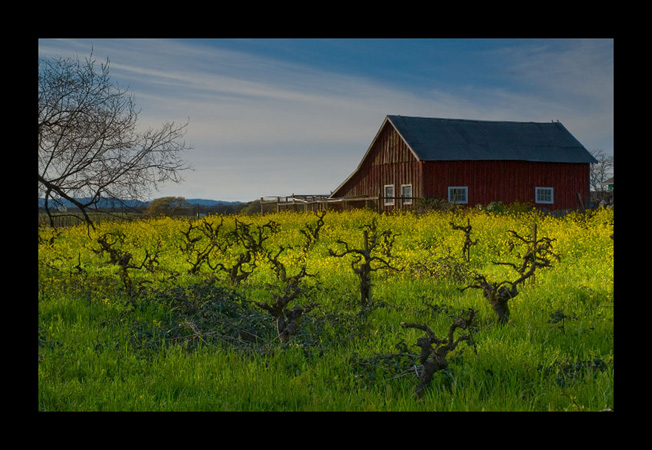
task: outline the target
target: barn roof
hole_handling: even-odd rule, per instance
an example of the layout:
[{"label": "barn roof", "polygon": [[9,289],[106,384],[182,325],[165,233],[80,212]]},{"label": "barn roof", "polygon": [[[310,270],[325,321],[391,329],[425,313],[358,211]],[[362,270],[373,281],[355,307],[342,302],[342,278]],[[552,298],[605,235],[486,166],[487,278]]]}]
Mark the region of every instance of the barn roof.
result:
[{"label": "barn roof", "polygon": [[420,160],[425,161],[468,160],[512,160],[546,162],[583,163],[597,163],[595,159],[577,139],[559,122],[542,123],[532,122],[486,121],[414,117],[388,115],[386,120],[390,122]]}]

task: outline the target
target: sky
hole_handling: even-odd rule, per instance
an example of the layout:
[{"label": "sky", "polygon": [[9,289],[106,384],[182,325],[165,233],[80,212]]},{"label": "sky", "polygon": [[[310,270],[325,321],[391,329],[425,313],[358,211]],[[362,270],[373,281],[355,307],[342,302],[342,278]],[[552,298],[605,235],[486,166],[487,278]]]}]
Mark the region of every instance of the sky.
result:
[{"label": "sky", "polygon": [[150,199],[167,196],[248,202],[266,196],[301,194],[331,194],[357,167],[387,115],[535,122],[560,121],[589,151],[600,150],[613,156],[614,126],[614,41],[610,39],[64,39],[40,39],[38,43],[39,58],[77,57],[82,60],[91,55],[99,62],[109,61],[111,81],[130,90],[140,111],[138,122],[141,129],[160,128],[165,122],[189,123],[184,139],[190,149],[182,156],[193,169],[183,173],[184,182],[166,184],[150,194]]}]

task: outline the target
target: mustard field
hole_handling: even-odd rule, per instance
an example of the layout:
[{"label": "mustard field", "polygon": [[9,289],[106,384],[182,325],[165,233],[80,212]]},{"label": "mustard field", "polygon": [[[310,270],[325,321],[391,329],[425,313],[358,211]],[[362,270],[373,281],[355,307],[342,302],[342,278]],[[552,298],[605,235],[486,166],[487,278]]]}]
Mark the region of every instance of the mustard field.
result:
[{"label": "mustard field", "polygon": [[[555,217],[534,212],[502,213],[466,209],[443,212],[384,214],[361,210],[319,214],[290,212],[250,216],[211,216],[192,220],[167,218],[97,223],[94,229],[83,225],[59,229],[38,229],[38,410],[43,411],[612,411],[614,400],[614,212],[607,209]],[[479,281],[508,288],[526,272],[528,276],[509,297],[509,320],[499,321]],[[536,224],[536,238],[545,240],[549,253],[527,261]],[[428,361],[418,359],[424,348],[432,349]],[[430,363],[434,371],[426,381],[423,375]],[[471,226],[468,234],[452,226]],[[429,348],[418,339],[430,336]],[[369,270],[363,274],[366,250]]]}]

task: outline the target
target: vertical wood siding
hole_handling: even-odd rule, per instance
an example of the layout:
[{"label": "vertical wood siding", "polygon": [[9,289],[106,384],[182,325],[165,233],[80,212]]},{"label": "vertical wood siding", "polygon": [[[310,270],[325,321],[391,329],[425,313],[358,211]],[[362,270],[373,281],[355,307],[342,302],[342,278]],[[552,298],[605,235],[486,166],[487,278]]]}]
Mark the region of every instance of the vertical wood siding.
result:
[{"label": "vertical wood siding", "polygon": [[[417,159],[391,124],[387,123],[382,129],[356,173],[338,190],[337,197],[354,196],[375,196],[382,195],[384,186],[390,184],[394,185],[396,198],[401,196],[401,185],[412,184],[412,197],[422,197],[422,170],[423,164]],[[397,199],[395,206],[401,206]],[[394,207],[386,207],[387,211]]]}]

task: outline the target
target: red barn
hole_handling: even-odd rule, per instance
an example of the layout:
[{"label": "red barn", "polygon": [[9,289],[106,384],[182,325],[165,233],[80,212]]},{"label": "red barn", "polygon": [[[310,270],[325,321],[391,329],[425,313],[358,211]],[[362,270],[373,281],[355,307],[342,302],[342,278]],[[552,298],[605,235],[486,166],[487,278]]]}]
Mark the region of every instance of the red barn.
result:
[{"label": "red barn", "polygon": [[410,117],[388,114],[356,170],[331,194],[331,198],[382,197],[382,207],[386,210],[397,208],[410,208],[416,198],[433,197],[471,206],[501,201],[506,204],[517,201],[552,210],[577,209],[587,204],[589,193],[589,164],[597,162],[578,140],[559,122],[546,123],[468,120]]}]

